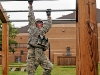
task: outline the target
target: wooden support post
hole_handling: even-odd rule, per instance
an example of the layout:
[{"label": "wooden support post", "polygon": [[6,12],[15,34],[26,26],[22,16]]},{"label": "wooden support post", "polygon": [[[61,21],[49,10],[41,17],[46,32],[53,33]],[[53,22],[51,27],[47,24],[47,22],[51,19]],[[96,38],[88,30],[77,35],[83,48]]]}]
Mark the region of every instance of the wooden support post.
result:
[{"label": "wooden support post", "polygon": [[8,43],[8,38],[9,37],[8,30],[9,32],[8,28],[9,30],[8,25],[7,23],[3,23],[2,26],[2,75],[8,75],[8,50],[9,50],[8,46],[9,48]]},{"label": "wooden support post", "polygon": [[77,23],[76,27],[77,37],[76,36],[77,40],[77,43],[76,60],[77,58],[76,63],[76,71],[77,75],[98,75],[98,32],[97,27],[96,12],[96,0],[77,0],[78,4],[78,19],[76,25]]},{"label": "wooden support post", "polygon": [[2,12],[4,11],[4,10],[0,2],[0,19],[2,22],[3,23],[7,23],[8,19],[7,14]]},{"label": "wooden support post", "polygon": [[9,29],[8,31],[9,27],[7,22],[8,20],[8,18],[6,13],[3,13],[4,10],[0,2],[0,19],[2,22],[2,75],[8,75],[8,50],[9,50],[8,46],[9,48],[8,43],[9,39],[8,41],[9,34],[8,33]]}]

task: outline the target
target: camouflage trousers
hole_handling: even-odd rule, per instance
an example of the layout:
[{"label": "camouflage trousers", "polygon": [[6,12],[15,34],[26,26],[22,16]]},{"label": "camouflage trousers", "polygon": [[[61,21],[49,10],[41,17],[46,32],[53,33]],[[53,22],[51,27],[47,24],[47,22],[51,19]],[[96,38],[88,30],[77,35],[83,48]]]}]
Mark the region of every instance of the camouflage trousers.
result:
[{"label": "camouflage trousers", "polygon": [[40,65],[44,70],[43,74],[41,75],[50,75],[51,71],[52,71],[53,65],[49,60],[47,56],[45,55],[44,51],[40,48],[34,48],[30,47],[28,50],[27,59],[27,69],[28,75],[35,75],[35,72],[38,66]]}]

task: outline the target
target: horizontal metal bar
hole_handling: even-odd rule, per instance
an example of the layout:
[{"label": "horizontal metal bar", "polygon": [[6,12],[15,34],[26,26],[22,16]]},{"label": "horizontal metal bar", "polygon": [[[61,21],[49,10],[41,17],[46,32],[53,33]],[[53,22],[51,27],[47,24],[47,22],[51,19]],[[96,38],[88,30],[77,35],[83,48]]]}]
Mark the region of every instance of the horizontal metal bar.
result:
[{"label": "horizontal metal bar", "polygon": [[[4,2],[5,1],[29,1],[27,0],[0,0],[0,1]],[[32,0],[35,1],[58,1],[56,0]]]},{"label": "horizontal metal bar", "polygon": [[[77,11],[74,9],[54,9],[56,10],[51,10],[51,12],[55,12],[62,11]],[[2,12],[29,12],[29,10],[5,10]],[[34,10],[34,12],[46,12],[48,10]]]},{"label": "horizontal metal bar", "polygon": [[[51,21],[76,21],[76,19],[54,19]],[[10,20],[7,22],[29,22],[29,20]],[[44,20],[42,21],[46,21],[48,20]]]}]

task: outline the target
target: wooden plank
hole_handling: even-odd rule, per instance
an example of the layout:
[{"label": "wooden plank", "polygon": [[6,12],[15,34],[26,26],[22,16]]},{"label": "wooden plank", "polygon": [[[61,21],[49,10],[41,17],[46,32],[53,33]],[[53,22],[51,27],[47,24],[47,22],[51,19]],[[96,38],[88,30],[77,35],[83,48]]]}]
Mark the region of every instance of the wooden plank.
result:
[{"label": "wooden plank", "polygon": [[21,71],[26,71],[26,69],[27,68],[23,67],[22,66]]},{"label": "wooden plank", "polygon": [[0,2],[0,19],[2,22],[3,23],[7,23],[8,20],[7,15],[6,13],[3,13],[4,10]]},{"label": "wooden plank", "polygon": [[9,36],[8,31],[9,31],[8,28],[9,30],[8,26],[9,28],[8,23],[3,23],[2,26],[2,75],[8,75],[8,49],[9,51],[8,44],[8,38]]},{"label": "wooden plank", "polygon": [[13,71],[17,70],[16,69],[16,67],[14,67],[10,70]]},{"label": "wooden plank", "polygon": [[77,31],[76,29],[77,35],[77,52],[76,50],[77,54],[76,53],[77,62],[76,71],[77,75],[98,75],[98,39],[97,41],[98,37],[97,39],[98,35],[97,27],[96,12],[96,0],[77,0],[78,2],[78,22],[75,24],[77,24],[76,27]]}]

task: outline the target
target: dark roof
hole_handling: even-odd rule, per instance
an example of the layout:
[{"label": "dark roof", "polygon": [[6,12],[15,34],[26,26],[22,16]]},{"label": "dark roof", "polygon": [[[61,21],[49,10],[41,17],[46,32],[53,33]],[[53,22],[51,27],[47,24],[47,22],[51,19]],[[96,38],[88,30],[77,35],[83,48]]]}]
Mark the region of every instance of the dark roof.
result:
[{"label": "dark roof", "polygon": [[76,12],[74,12],[67,15],[63,15],[62,17],[56,18],[59,19],[75,19]]},{"label": "dark roof", "polygon": [[[77,19],[75,18],[76,12],[74,12],[67,15],[63,15],[62,17],[56,18],[59,19]],[[77,22],[73,21],[54,21],[51,23],[56,24],[73,24]],[[17,28],[19,33],[27,33],[28,27],[28,25],[25,26],[20,28]],[[100,23],[100,9],[97,9],[97,23]]]},{"label": "dark roof", "polygon": [[22,27],[20,28],[16,28],[18,29],[18,33],[28,33],[28,31],[27,31],[29,27],[28,25]]},{"label": "dark roof", "polygon": [[[76,12],[74,12],[67,15],[63,15],[62,17],[56,18],[59,19],[77,19],[75,18]],[[71,24],[76,23],[76,21],[53,21],[53,24]]]},{"label": "dark roof", "polygon": [[100,23],[100,9],[97,9],[97,23]]},{"label": "dark roof", "polygon": [[[74,12],[67,15],[63,15],[62,17],[56,18],[59,19],[76,19],[76,12]],[[77,23],[75,21],[53,21],[53,24],[70,24]],[[100,23],[100,9],[97,9],[97,23]]]}]

